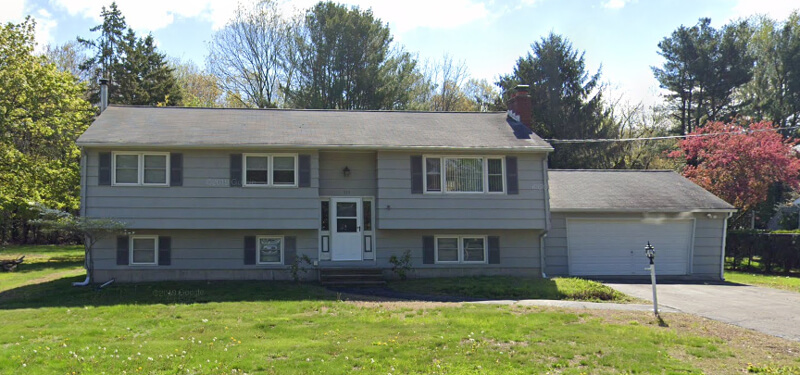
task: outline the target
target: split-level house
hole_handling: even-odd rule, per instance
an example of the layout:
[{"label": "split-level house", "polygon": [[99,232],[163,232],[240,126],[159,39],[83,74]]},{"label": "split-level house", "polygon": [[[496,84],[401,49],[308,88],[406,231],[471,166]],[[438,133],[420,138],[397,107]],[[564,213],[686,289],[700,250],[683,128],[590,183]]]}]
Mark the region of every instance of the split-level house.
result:
[{"label": "split-level house", "polygon": [[[99,281],[262,279],[290,279],[290,265],[307,257],[311,268],[390,269],[390,258],[410,254],[411,277],[479,275],[554,276],[632,276],[646,274],[643,248],[649,240],[656,248],[658,273],[690,278],[721,278],[726,221],[733,207],[672,171],[548,171],[547,158],[552,147],[519,121],[529,109],[524,90],[509,103],[509,113],[473,113],[255,109],[170,108],[109,106],[77,141],[82,151],[81,215],[126,221],[129,233],[100,241],[95,245],[94,280]],[[312,279],[316,272],[300,275]]]}]

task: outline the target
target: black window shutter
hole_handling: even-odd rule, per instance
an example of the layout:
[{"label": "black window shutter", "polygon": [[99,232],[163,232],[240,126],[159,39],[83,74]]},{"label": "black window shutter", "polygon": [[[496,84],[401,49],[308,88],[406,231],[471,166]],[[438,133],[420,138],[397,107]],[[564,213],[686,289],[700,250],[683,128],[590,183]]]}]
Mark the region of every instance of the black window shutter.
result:
[{"label": "black window shutter", "polygon": [[171,237],[165,236],[159,236],[158,241],[159,252],[158,257],[158,265],[162,266],[166,266],[171,265]]},{"label": "black window shutter", "polygon": [[298,155],[298,187],[310,187],[311,173],[311,159],[310,155]]},{"label": "black window shutter", "polygon": [[411,165],[411,190],[412,194],[423,194],[423,157],[419,155],[415,155],[410,157]]},{"label": "black window shutter", "polygon": [[506,157],[506,168],[507,190],[507,194],[514,195],[519,194],[518,173],[517,168],[517,157],[508,156],[510,157]]},{"label": "black window shutter", "polygon": [[497,236],[488,236],[488,264],[500,264],[500,238]]},{"label": "black window shutter", "polygon": [[435,260],[434,255],[434,236],[422,236],[423,244],[423,264],[434,264]]},{"label": "black window shutter", "polygon": [[252,265],[256,263],[256,240],[255,236],[245,236],[244,241],[244,265]]},{"label": "black window shutter", "polygon": [[296,248],[296,237],[292,236],[288,236],[284,238],[284,265],[291,265],[295,262],[296,258],[297,249]]},{"label": "black window shutter", "polygon": [[129,265],[129,240],[128,236],[117,236],[117,254],[116,265]]},{"label": "black window shutter", "polygon": [[242,186],[242,154],[230,154],[230,187],[238,187]]},{"label": "black window shutter", "polygon": [[98,185],[111,185],[111,152],[99,152],[98,177]]},{"label": "black window shutter", "polygon": [[179,153],[170,153],[170,186],[183,186],[183,154]]}]

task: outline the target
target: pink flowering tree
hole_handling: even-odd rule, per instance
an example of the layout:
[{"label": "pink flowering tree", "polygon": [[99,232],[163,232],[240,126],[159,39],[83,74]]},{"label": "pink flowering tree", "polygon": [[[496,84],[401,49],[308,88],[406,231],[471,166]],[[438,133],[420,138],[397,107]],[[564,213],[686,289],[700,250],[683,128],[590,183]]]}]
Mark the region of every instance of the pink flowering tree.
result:
[{"label": "pink flowering tree", "polygon": [[680,150],[670,153],[670,157],[684,159],[687,164],[683,170],[683,175],[741,210],[741,214],[749,212],[767,200],[769,188],[776,184],[784,184],[787,188],[796,189],[800,186],[800,160],[794,148],[797,142],[780,134],[770,122],[762,122],[754,123],[747,127],[732,123],[713,122],[693,132],[685,139],[679,142]]}]

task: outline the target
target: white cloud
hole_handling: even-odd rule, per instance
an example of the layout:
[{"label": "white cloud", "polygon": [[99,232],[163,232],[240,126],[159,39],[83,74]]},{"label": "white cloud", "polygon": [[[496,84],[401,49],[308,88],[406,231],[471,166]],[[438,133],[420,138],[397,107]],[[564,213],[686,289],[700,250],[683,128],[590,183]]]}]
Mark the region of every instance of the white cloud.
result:
[{"label": "white cloud", "polygon": [[[138,31],[145,32],[154,31],[168,26],[174,22],[176,17],[197,18],[210,21],[214,29],[221,28],[231,17],[237,5],[237,1],[215,0],[117,0],[117,5],[124,16],[128,25]],[[53,5],[66,11],[73,16],[80,16],[93,19],[98,23],[102,21],[100,14],[102,6],[107,4],[93,0],[52,0]]]},{"label": "white cloud", "polygon": [[53,29],[57,26],[57,22],[47,10],[42,8],[36,9],[32,9],[32,4],[26,4],[26,0],[2,0],[0,3],[0,23],[12,22],[17,23],[21,22],[29,15],[36,21],[35,38],[37,45],[36,50],[41,51],[45,45],[53,41],[52,34]]},{"label": "white cloud", "polygon": [[794,1],[784,0],[739,0],[734,7],[735,18],[738,17],[746,17],[757,14],[763,14],[780,21],[785,20],[794,10],[798,10],[800,8],[800,4]]},{"label": "white cloud", "polygon": [[25,0],[4,0],[0,2],[0,22],[4,23],[11,22],[17,22],[24,18]]},{"label": "white cloud", "polygon": [[609,9],[620,9],[624,7],[628,4],[632,2],[635,2],[637,0],[605,0],[601,3],[603,7]]}]

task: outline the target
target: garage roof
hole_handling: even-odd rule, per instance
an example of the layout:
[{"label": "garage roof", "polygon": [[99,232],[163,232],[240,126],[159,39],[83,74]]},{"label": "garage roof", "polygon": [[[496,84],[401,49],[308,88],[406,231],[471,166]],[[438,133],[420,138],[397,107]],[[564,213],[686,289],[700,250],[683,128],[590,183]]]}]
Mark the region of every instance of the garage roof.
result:
[{"label": "garage roof", "polygon": [[665,170],[549,170],[549,183],[550,205],[552,211],[591,212],[595,211],[612,212],[681,212],[704,211],[736,211],[733,206],[673,171]]},{"label": "garage roof", "polygon": [[552,150],[550,145],[517,121],[509,118],[507,113],[380,111],[202,108],[109,106],[77,141],[78,146],[111,147],[137,147],[142,146],[165,147],[225,148],[302,148],[421,149],[504,150],[547,152]]}]

